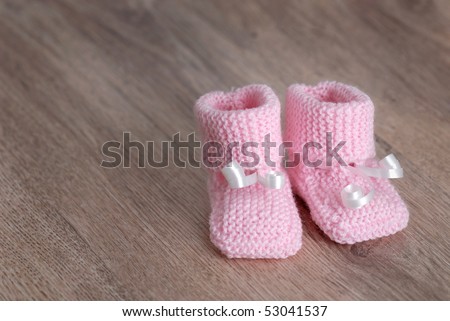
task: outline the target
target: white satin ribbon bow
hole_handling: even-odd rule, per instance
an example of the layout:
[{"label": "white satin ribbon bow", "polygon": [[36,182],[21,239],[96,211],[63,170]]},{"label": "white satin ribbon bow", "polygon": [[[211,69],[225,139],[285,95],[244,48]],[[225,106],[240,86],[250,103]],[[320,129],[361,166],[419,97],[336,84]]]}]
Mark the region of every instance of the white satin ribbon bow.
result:
[{"label": "white satin ribbon bow", "polygon": [[249,186],[257,183],[258,182],[264,186],[271,189],[280,189],[284,186],[285,182],[285,177],[283,173],[278,171],[269,171],[263,176],[255,172],[246,176],[244,170],[236,161],[232,161],[224,167],[223,166],[222,172],[228,183],[231,188],[241,188]]},{"label": "white satin ribbon bow", "polygon": [[[403,170],[399,162],[393,154],[390,154],[378,162],[380,167],[375,168],[362,166],[348,167],[347,169],[354,173],[367,177],[371,177],[388,179],[399,178],[403,177]],[[363,207],[371,201],[376,193],[373,187],[366,195],[364,195],[361,187],[352,183],[341,189],[341,198],[344,205],[348,208],[355,209]]]}]

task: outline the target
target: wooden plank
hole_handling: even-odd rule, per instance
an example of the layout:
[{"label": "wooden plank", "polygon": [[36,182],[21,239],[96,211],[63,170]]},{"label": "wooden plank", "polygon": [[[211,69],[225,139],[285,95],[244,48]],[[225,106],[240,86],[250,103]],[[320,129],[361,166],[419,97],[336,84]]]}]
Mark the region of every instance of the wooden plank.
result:
[{"label": "wooden plank", "polygon": [[[448,1],[282,1],[173,1],[105,1],[46,1],[0,0],[0,132],[2,139],[0,153],[0,299],[125,299],[129,300],[204,299],[265,299],[269,300],[362,299],[386,300],[395,299],[450,299],[449,187],[450,137],[450,7]],[[327,239],[311,220],[306,205],[297,197],[304,228],[303,249],[295,256],[283,261],[225,259],[210,243],[208,233],[209,203],[206,192],[206,171],[193,168],[137,168],[136,153],[132,153],[132,168],[101,169],[101,145],[108,140],[121,140],[123,131],[132,132],[132,139],[162,141],[180,131],[183,138],[196,129],[192,108],[195,99],[209,90],[225,90],[250,83],[267,83],[274,88],[283,102],[287,85],[296,82],[314,83],[328,78],[356,85],[371,96],[377,108],[375,128],[379,156],[393,152],[400,158],[407,177],[394,183],[410,208],[411,220],[407,230],[390,237],[348,246],[338,245]]]}]

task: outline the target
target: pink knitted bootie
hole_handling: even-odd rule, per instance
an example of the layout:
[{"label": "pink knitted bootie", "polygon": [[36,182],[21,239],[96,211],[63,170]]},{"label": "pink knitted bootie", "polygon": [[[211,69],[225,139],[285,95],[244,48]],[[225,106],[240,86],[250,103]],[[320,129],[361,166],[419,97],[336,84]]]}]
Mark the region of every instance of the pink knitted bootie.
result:
[{"label": "pink knitted bootie", "polygon": [[392,154],[379,162],[375,157],[375,149],[373,132],[374,106],[369,97],[355,87],[335,82],[321,82],[316,87],[296,84],[289,87],[286,100],[286,123],[285,142],[293,142],[293,147],[289,150],[290,159],[294,161],[295,153],[300,153],[300,160],[287,165],[294,192],[302,196],[310,208],[312,219],[331,239],[339,243],[351,244],[392,234],[406,227],[409,215],[406,206],[388,179],[401,177],[403,172],[398,162]]},{"label": "pink knitted bootie", "polygon": [[[300,249],[302,230],[301,223],[289,181],[281,164],[278,148],[271,148],[267,154],[270,158],[266,161],[265,153],[267,149],[261,145],[269,133],[271,142],[275,142],[277,147],[282,143],[280,125],[280,104],[278,98],[267,85],[250,85],[230,92],[212,92],[204,95],[195,103],[195,111],[204,143],[211,144],[207,154],[203,153],[204,164],[209,168],[208,190],[212,211],[210,217],[210,234],[212,242],[229,258],[284,258],[294,254]],[[210,158],[222,153],[223,158],[218,157]],[[215,163],[218,159],[222,162]]]}]

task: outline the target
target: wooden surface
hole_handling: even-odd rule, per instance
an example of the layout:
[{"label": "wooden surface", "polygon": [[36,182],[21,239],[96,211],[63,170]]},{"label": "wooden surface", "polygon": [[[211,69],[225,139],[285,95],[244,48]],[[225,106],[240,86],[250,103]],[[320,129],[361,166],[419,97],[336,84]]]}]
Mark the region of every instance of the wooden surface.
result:
[{"label": "wooden surface", "polygon": [[[108,299],[147,300],[184,299],[377,299],[450,299],[450,240],[449,236],[450,184],[450,1],[172,1],[89,1],[9,1],[0,1],[0,299]],[[101,169],[101,145],[108,140],[120,140],[126,130],[137,140],[166,140],[179,131],[183,137],[196,129],[191,105],[202,94],[215,89],[225,90],[250,83],[267,83],[275,89],[283,103],[286,86],[297,81],[313,84],[326,78],[356,85],[371,96],[376,106],[375,130],[379,157],[394,151],[406,171],[406,178],[394,182],[412,213],[408,229],[391,237],[349,246],[338,245],[328,240],[312,222],[305,204],[298,199],[304,227],[303,249],[294,257],[279,261],[226,260],[212,245],[208,235],[209,204],[205,186],[207,173],[202,169],[169,167],[164,169],[138,168],[134,153],[131,168]]]}]

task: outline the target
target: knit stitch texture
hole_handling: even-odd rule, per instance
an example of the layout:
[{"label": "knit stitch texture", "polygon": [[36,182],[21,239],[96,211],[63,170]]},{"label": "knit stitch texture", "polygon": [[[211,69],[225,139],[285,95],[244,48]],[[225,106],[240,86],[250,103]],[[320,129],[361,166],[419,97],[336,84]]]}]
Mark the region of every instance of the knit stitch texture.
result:
[{"label": "knit stitch texture", "polygon": [[[355,87],[335,82],[323,82],[315,86],[295,84],[288,88],[286,100],[286,121],[285,142],[293,142],[293,147],[289,150],[290,158],[293,159],[293,152],[301,153],[305,142],[317,142],[324,146],[320,149],[313,147],[309,149],[308,157],[311,162],[322,160],[322,166],[318,167],[307,166],[302,162],[296,167],[287,169],[295,193],[299,194],[307,203],[310,209],[312,218],[319,227],[333,240],[339,243],[351,244],[392,234],[406,227],[409,216],[406,206],[389,180],[363,177],[352,173],[335,161],[330,167],[325,166],[326,132],[332,132],[333,148],[340,140],[346,143],[338,153],[346,163],[372,167],[377,167],[373,132],[374,106],[369,97]],[[368,204],[358,209],[345,208],[340,198],[340,191],[351,182],[362,187],[366,194],[373,187],[375,191],[374,199]]]},{"label": "knit stitch texture", "polygon": [[[218,167],[209,169],[208,190],[212,210],[210,217],[210,236],[213,243],[229,258],[284,258],[296,253],[301,247],[302,226],[292,193],[291,186],[285,171],[280,164],[281,160],[277,148],[271,148],[271,159],[276,165],[272,167],[264,161],[264,150],[261,146],[266,134],[270,134],[271,141],[276,142],[278,147],[282,142],[280,124],[280,104],[278,98],[267,85],[250,85],[230,92],[211,92],[198,99],[194,109],[204,142],[212,141],[220,143],[225,152],[229,143],[240,143],[239,148],[233,148],[231,155]],[[282,171],[286,176],[286,183],[282,189],[270,189],[258,183],[247,187],[236,189],[230,188],[220,169],[233,159],[239,163],[252,161],[253,158],[242,153],[241,147],[244,142],[256,142],[259,146],[247,149],[259,155],[260,161],[252,166],[246,167],[246,174],[256,171],[262,175],[270,170]]]}]

